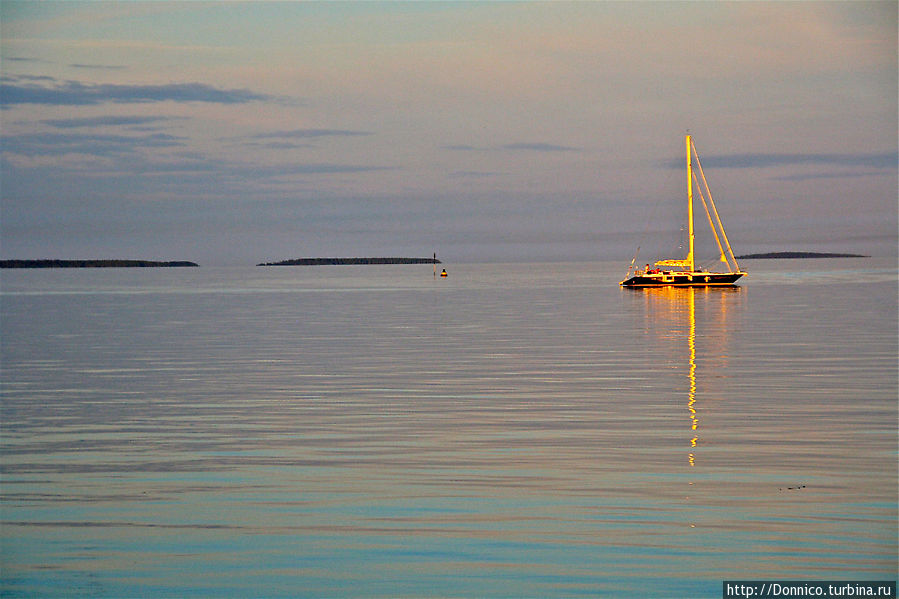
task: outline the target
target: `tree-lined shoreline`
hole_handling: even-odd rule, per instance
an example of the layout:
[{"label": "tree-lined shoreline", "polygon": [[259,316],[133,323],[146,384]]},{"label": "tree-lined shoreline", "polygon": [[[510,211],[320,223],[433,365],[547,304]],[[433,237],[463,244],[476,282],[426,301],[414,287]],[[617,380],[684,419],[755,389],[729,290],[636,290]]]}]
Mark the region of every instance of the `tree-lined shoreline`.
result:
[{"label": "tree-lined shoreline", "polygon": [[197,263],[186,261],[167,261],[129,260],[73,260],[51,259],[24,260],[15,259],[13,260],[0,260],[0,268],[122,268],[145,267],[199,267]]},{"label": "tree-lined shoreline", "polygon": [[826,258],[865,258],[870,256],[864,255],[844,253],[799,252],[793,251],[787,251],[783,252],[773,252],[752,254],[748,254],[735,257],[738,259],[803,259]]},{"label": "tree-lined shoreline", "polygon": [[[0,268],[107,268],[162,267],[198,267],[199,264],[188,261],[163,261],[104,259],[82,260],[47,259],[13,259],[9,260],[0,260]],[[434,258],[386,257],[360,257],[348,258],[327,257],[323,258],[302,258],[260,263],[255,266],[305,266],[328,265],[380,265],[403,264],[442,264],[441,260]],[[866,258],[871,256],[847,253],[832,253],[784,251],[775,252],[747,254],[736,257],[741,260],[764,259],[803,259],[826,258]]]},{"label": "tree-lined shoreline", "polygon": [[442,262],[434,258],[414,258],[392,257],[360,258],[305,258],[293,259],[276,262],[270,262],[257,264],[257,266],[298,266],[321,265],[374,265],[397,264],[439,264]]}]

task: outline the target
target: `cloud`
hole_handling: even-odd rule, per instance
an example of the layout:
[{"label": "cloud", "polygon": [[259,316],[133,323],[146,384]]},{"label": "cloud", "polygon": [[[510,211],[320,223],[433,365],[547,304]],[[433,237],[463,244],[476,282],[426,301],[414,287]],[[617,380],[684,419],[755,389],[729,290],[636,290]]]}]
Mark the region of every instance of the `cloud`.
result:
[{"label": "cloud", "polygon": [[528,143],[520,142],[489,147],[480,147],[464,144],[443,146],[443,149],[454,151],[517,151],[521,150],[525,151],[548,152],[582,152],[582,148],[540,142],[534,143]]},{"label": "cloud", "polygon": [[262,143],[254,141],[245,143],[248,145],[268,149],[283,150],[298,149],[316,147],[310,143],[296,143],[290,140],[302,140],[317,139],[329,137],[349,137],[374,135],[369,131],[317,128],[308,128],[285,131],[280,131],[256,134],[239,139],[262,140],[273,140]]},{"label": "cloud", "polygon": [[63,129],[100,126],[118,126],[141,125],[166,121],[174,120],[174,117],[151,116],[113,116],[108,116],[65,119],[51,119],[40,121],[43,123],[54,127]]},{"label": "cloud", "polygon": [[[43,81],[54,82],[57,80],[53,77],[44,75],[17,75],[15,76],[4,76],[0,77],[0,84],[8,82],[14,83],[18,80],[31,81]],[[30,59],[22,59],[25,60],[32,60]]]},{"label": "cloud", "polygon": [[68,154],[81,154],[99,156],[107,156],[131,153],[138,149],[152,147],[175,147],[184,145],[183,138],[166,134],[157,133],[151,135],[133,136],[90,134],[46,133],[35,133],[2,137],[4,153],[22,156],[58,156]]},{"label": "cloud", "polygon": [[114,65],[92,64],[80,64],[76,63],[67,65],[72,68],[83,69],[111,70],[123,70],[129,68],[123,65]]},{"label": "cloud", "polygon": [[308,148],[314,147],[313,144],[300,144],[288,142],[274,142],[260,143],[252,142],[244,145],[266,149],[275,150],[288,150]]},{"label": "cloud", "polygon": [[579,152],[583,150],[580,148],[544,143],[513,143],[501,146],[502,149],[511,150],[522,150],[542,152]]},{"label": "cloud", "polygon": [[20,62],[33,63],[38,63],[47,62],[40,59],[28,57],[14,56],[7,56],[2,58],[5,61]]},{"label": "cloud", "polygon": [[133,171],[137,173],[150,175],[155,174],[178,173],[182,175],[194,173],[212,173],[220,171],[220,166],[211,162],[202,160],[181,160],[176,162],[164,161],[148,162],[144,161],[140,164],[133,165]]},{"label": "cloud", "polygon": [[252,139],[304,139],[309,138],[332,137],[365,136],[373,134],[367,131],[363,131],[336,129],[325,129],[309,128],[278,132],[262,133],[251,136]]},{"label": "cloud", "polygon": [[448,174],[448,177],[452,178],[467,179],[472,179],[492,177],[498,174],[493,172],[471,171],[455,171]]},{"label": "cloud", "polygon": [[0,84],[0,107],[28,104],[67,106],[96,105],[106,103],[144,103],[169,101],[180,102],[202,102],[224,104],[239,104],[274,99],[268,95],[256,93],[246,89],[222,89],[200,83],[178,83],[157,85],[87,84],[75,81],[60,81],[53,79],[51,85],[42,85],[35,83],[23,83],[12,78],[5,78]]},{"label": "cloud", "polygon": [[870,171],[862,172],[853,171],[851,172],[830,172],[822,173],[800,174],[796,174],[778,177],[774,177],[773,180],[784,181],[791,181],[796,182],[820,179],[845,179],[869,177],[873,175]]},{"label": "cloud", "polygon": [[[896,168],[899,155],[895,152],[882,152],[878,153],[844,154],[772,154],[756,153],[710,156],[702,157],[702,165],[713,168],[766,168],[797,165],[824,165],[874,168],[879,169]],[[665,163],[670,168],[683,169],[683,160],[678,159]]]},{"label": "cloud", "polygon": [[[357,173],[388,170],[393,170],[392,167],[324,163],[322,164],[307,164],[284,166],[278,166],[270,167],[269,171],[272,175],[299,174],[325,174],[348,173]],[[253,170],[258,172],[258,168]]]}]

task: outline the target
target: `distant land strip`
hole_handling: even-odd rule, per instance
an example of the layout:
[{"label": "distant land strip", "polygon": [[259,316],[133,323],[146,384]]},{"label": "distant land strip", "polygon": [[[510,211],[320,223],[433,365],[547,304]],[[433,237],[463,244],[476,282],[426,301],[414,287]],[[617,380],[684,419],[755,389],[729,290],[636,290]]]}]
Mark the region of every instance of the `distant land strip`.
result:
[{"label": "distant land strip", "polygon": [[42,259],[38,260],[0,260],[0,268],[114,268],[137,267],[196,267],[200,265],[187,261],[172,261],[164,262],[141,260],[75,260]]},{"label": "distant land strip", "polygon": [[257,266],[296,266],[319,265],[375,265],[398,264],[438,264],[442,262],[433,258],[415,258],[393,257],[375,257],[373,258],[304,258],[287,260],[283,261],[257,264]]},{"label": "distant land strip", "polygon": [[788,251],[786,252],[776,252],[752,254],[748,254],[735,257],[738,259],[797,259],[820,258],[850,258],[871,257],[866,255],[851,254],[845,253],[832,253],[802,252]]}]

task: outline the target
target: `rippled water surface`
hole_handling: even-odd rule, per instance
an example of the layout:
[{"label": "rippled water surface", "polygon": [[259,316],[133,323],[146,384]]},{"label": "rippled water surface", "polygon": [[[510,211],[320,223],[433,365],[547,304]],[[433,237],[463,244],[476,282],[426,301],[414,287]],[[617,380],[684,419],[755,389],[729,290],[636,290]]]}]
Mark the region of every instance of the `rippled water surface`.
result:
[{"label": "rippled water surface", "polygon": [[35,597],[545,597],[602,596],[719,597],[724,579],[895,579],[897,557],[897,275],[895,259],[747,261],[748,278],[735,290],[620,290],[618,264],[445,265],[451,276],[434,279],[430,265],[248,268],[5,270],[0,275],[2,366],[2,478],[0,482],[0,595]]}]

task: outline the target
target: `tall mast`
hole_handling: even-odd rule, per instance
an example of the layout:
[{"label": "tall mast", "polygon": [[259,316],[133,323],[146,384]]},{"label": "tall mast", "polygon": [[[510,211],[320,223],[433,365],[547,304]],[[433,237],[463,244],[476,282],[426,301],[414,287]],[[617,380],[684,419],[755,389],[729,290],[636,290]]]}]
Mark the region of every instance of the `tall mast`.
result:
[{"label": "tall mast", "polygon": [[693,218],[693,193],[692,172],[691,149],[691,136],[686,134],[686,152],[687,174],[688,215],[688,228],[689,252],[686,259],[688,263],[691,272],[695,271],[694,258],[694,241]]}]

